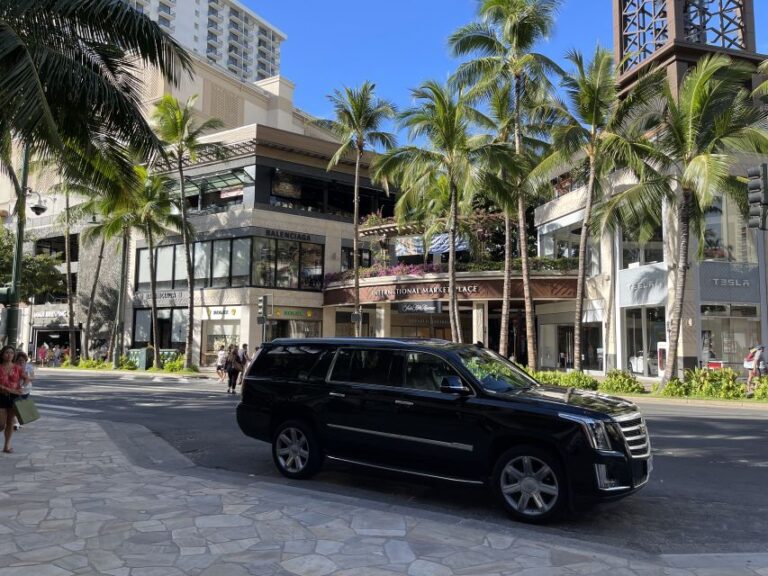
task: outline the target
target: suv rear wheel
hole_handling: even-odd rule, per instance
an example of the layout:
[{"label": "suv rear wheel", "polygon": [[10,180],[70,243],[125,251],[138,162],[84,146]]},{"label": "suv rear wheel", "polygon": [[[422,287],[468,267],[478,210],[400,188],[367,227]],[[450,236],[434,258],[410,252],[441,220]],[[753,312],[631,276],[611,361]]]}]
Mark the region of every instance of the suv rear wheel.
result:
[{"label": "suv rear wheel", "polygon": [[554,520],[561,514],[567,495],[565,477],[558,459],[548,452],[533,446],[520,446],[509,449],[500,456],[494,469],[493,480],[494,490],[505,509],[515,519],[530,523],[543,523]]},{"label": "suv rear wheel", "polygon": [[320,445],[312,427],[302,420],[289,420],[278,426],[273,437],[272,448],[273,461],[282,475],[294,479],[304,479],[310,477],[318,472],[322,464],[323,457]]}]

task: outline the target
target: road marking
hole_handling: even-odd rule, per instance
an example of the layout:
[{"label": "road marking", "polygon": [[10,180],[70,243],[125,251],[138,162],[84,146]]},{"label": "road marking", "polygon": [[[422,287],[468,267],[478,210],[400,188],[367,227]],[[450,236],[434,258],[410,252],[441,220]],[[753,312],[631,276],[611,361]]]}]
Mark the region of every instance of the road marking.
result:
[{"label": "road marking", "polygon": [[40,403],[36,403],[39,413],[43,416],[66,417],[88,416],[86,415],[103,412],[100,410],[68,406],[54,404]]},{"label": "road marking", "polygon": [[53,404],[45,403],[36,403],[36,407],[41,408],[68,411],[86,413],[97,413],[102,412],[102,410],[86,408]]}]

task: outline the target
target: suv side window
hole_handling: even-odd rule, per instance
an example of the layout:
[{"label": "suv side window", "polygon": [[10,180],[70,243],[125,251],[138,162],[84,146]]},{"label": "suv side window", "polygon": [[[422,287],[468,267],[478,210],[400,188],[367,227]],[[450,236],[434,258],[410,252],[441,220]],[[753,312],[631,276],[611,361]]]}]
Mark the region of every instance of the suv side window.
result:
[{"label": "suv side window", "polygon": [[257,377],[283,380],[324,381],[333,353],[326,348],[310,346],[297,346],[277,346],[263,351],[259,355],[250,374]]},{"label": "suv side window", "polygon": [[458,373],[447,363],[442,359],[435,355],[427,353],[409,352],[406,355],[406,387],[414,389],[439,392],[442,381],[445,376],[458,376]]},{"label": "suv side window", "polygon": [[338,353],[331,377],[332,381],[366,384],[372,384],[401,387],[403,382],[403,371],[404,357],[401,353],[391,350],[369,349],[341,349]]}]

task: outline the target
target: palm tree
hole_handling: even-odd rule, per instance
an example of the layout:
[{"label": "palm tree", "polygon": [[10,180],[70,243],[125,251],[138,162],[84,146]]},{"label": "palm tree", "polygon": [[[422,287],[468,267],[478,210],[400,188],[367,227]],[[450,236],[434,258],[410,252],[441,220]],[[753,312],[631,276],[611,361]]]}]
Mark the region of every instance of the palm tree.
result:
[{"label": "palm tree", "polygon": [[389,149],[396,145],[395,136],[382,130],[383,122],[395,117],[395,108],[390,102],[375,97],[375,84],[367,81],[358,89],[344,87],[344,91],[335,90],[328,98],[333,105],[335,120],[319,120],[317,123],[335,134],[340,140],[339,148],[329,162],[327,169],[330,170],[353,152],[355,161],[353,232],[354,305],[354,309],[359,318],[355,323],[355,337],[361,336],[362,318],[359,293],[359,191],[360,165],[368,145]]},{"label": "palm tree", "polygon": [[194,119],[194,105],[197,99],[197,95],[191,96],[183,105],[178,99],[166,94],[156,105],[152,115],[157,135],[163,144],[163,154],[169,170],[175,170],[178,177],[182,238],[185,255],[187,277],[188,307],[186,346],[183,366],[188,369],[192,367],[192,352],[194,329],[194,275],[186,200],[186,181],[184,173],[185,164],[196,161],[200,154],[212,154],[220,158],[224,156],[224,151],[220,143],[204,143],[200,141],[204,133],[221,128],[223,124],[221,120],[212,118],[199,123]]},{"label": "palm tree", "polygon": [[640,175],[648,169],[645,162],[651,153],[651,146],[638,126],[634,113],[643,102],[647,102],[658,89],[660,76],[656,73],[644,76],[629,94],[620,98],[612,53],[598,46],[591,61],[587,64],[579,52],[573,51],[566,56],[576,69],[564,75],[561,82],[566,102],[552,101],[552,109],[560,118],[560,123],[554,125],[552,133],[553,151],[534,171],[536,177],[546,179],[567,165],[586,172],[585,204],[579,242],[576,305],[574,320],[574,370],[581,370],[581,343],[584,295],[586,282],[587,248],[594,204],[599,194],[608,187],[607,177],[614,170],[628,168]]},{"label": "palm tree", "polygon": [[156,67],[170,81],[177,83],[184,71],[191,72],[191,60],[181,46],[145,15],[133,9],[126,3],[109,0],[4,0],[0,5],[0,132],[9,133],[38,152],[60,151],[64,146],[74,143],[86,150],[94,139],[107,140],[117,149],[127,145],[137,150],[147,151],[156,148],[157,141],[141,112],[141,84],[136,73],[141,65]]},{"label": "palm tree", "polygon": [[[532,101],[531,94],[536,90],[547,90],[549,84],[546,73],[560,71],[559,67],[546,57],[532,51],[537,42],[548,36],[554,25],[554,18],[562,0],[482,0],[479,9],[480,22],[471,23],[461,28],[450,37],[449,42],[455,55],[475,54],[478,58],[461,64],[454,76],[454,81],[463,85],[473,85],[473,94],[489,96],[491,102],[504,103],[504,108],[496,107],[496,135],[500,142],[514,141],[515,153],[520,161],[525,151],[523,121],[525,104]],[[530,268],[528,256],[526,221],[526,194],[515,186],[511,191],[516,204],[519,252],[522,266],[527,342],[528,365],[535,367],[537,363],[537,352],[532,294],[530,288]],[[508,352],[509,300],[511,277],[511,253],[512,213],[508,207],[505,211],[505,269],[499,352],[506,357]],[[502,169],[502,181],[508,176],[509,169]],[[499,102],[505,95],[512,102]]]},{"label": "palm tree", "polygon": [[654,177],[617,195],[605,206],[605,218],[609,219],[618,213],[621,221],[637,230],[650,219],[661,223],[661,205],[672,205],[677,216],[677,235],[674,299],[671,309],[668,339],[668,358],[663,378],[665,384],[675,373],[685,290],[689,265],[689,250],[692,233],[698,241],[700,253],[705,243],[705,215],[720,194],[730,197],[738,206],[746,207],[746,187],[743,181],[732,173],[743,153],[768,153],[768,111],[755,105],[752,95],[745,87],[754,73],[754,67],[722,55],[713,55],[701,59],[696,66],[687,72],[678,90],[667,84],[663,85],[660,106],[648,109],[647,122],[654,131],[654,162],[660,169]]},{"label": "palm tree", "polygon": [[[147,241],[149,257],[150,272],[151,314],[153,345],[153,366],[160,368],[160,353],[157,306],[157,275],[155,250],[156,242],[161,239],[169,232],[182,230],[182,224],[179,207],[181,203],[179,199],[171,196],[171,187],[173,183],[169,178],[155,174],[150,174],[144,167],[139,169],[143,185],[138,191],[136,198],[135,227],[141,231]],[[187,235],[193,235],[193,231],[189,230]]]},{"label": "palm tree", "polygon": [[425,146],[410,145],[394,148],[377,157],[372,166],[375,179],[386,183],[391,180],[407,193],[446,178],[449,190],[448,232],[449,236],[449,314],[453,341],[461,342],[462,338],[456,291],[456,246],[460,197],[469,197],[477,191],[482,165],[493,153],[493,146],[486,135],[473,135],[470,130],[472,123],[482,116],[468,104],[466,96],[434,81],[427,81],[412,92],[417,105],[403,112],[400,116],[401,125],[408,129],[412,139],[425,139]]}]

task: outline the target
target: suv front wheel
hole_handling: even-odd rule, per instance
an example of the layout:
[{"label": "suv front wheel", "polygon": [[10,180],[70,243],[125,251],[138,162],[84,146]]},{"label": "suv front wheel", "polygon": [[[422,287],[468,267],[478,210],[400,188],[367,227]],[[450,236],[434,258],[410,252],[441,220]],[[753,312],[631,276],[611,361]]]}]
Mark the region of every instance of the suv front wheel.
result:
[{"label": "suv front wheel", "polygon": [[310,425],[300,420],[290,420],[278,425],[274,435],[272,445],[272,453],[274,462],[281,474],[291,479],[306,479],[317,473],[321,467],[323,458],[321,448],[314,431]]},{"label": "suv front wheel", "polygon": [[506,511],[516,519],[530,523],[544,523],[555,519],[561,514],[566,498],[567,491],[564,474],[559,460],[548,452],[533,446],[520,446],[509,449],[500,456],[495,466],[492,479],[495,491]]}]

